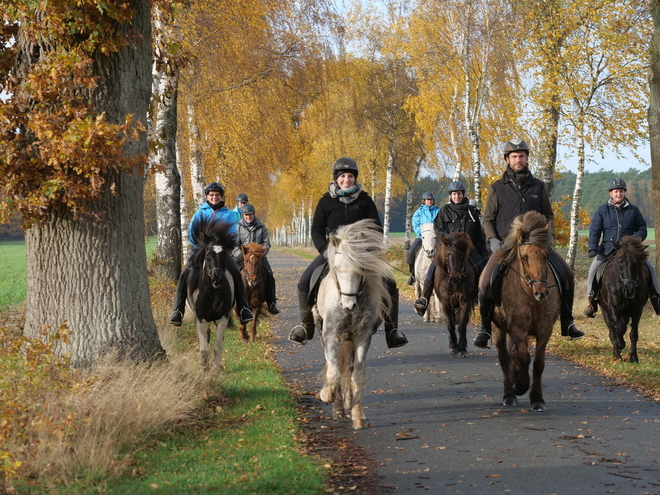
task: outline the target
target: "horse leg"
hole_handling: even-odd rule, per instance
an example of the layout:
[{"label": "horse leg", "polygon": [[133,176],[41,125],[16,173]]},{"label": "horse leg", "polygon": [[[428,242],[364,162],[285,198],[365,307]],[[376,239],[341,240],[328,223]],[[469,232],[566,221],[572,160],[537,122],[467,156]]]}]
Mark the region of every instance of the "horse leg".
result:
[{"label": "horse leg", "polygon": [[246,324],[242,324],[241,322],[240,327],[240,331],[241,339],[243,343],[248,343],[249,341],[248,335],[247,332],[247,328]]},{"label": "horse leg", "polygon": [[362,401],[362,394],[366,376],[366,356],[368,349],[368,341],[366,345],[361,344],[353,349],[354,355],[353,372],[351,375],[352,395],[351,416],[353,429],[361,429],[364,425],[366,418],[363,410]]},{"label": "horse leg", "polygon": [[468,358],[467,345],[467,326],[469,319],[471,309],[469,304],[466,304],[461,307],[459,314],[458,329],[458,353],[459,357],[464,358]]},{"label": "horse leg", "polygon": [[327,403],[332,403],[334,402],[341,375],[338,363],[338,356],[341,343],[337,343],[335,339],[330,338],[325,341],[324,352],[326,361],[326,365],[324,383],[322,388],[316,395],[317,399]]},{"label": "horse leg", "polygon": [[503,405],[506,406],[512,406],[517,404],[516,396],[513,392],[510,374],[511,357],[507,347],[507,336],[505,332],[501,330],[499,330],[493,334],[493,340],[497,350],[498,358],[503,375],[503,384],[504,388]]},{"label": "horse leg", "polygon": [[200,347],[200,351],[199,355],[201,368],[205,370],[208,368],[209,347],[210,337],[210,322],[203,321],[197,320],[196,328]]},{"label": "horse leg", "polygon": [[533,411],[542,412],[546,411],[545,403],[543,398],[542,383],[542,376],[545,365],[545,353],[546,345],[552,331],[550,328],[547,338],[541,339],[537,339],[536,346],[535,356],[532,373],[533,377],[532,384],[529,396],[532,408]]},{"label": "horse leg", "polygon": [[632,363],[639,363],[637,352],[638,330],[638,326],[641,315],[641,310],[639,314],[635,314],[632,318],[630,336],[630,354],[629,361]]},{"label": "horse leg", "polygon": [[353,358],[354,360],[352,345],[351,341],[344,341],[341,347],[339,357],[339,366],[341,374],[339,393],[337,393],[333,405],[333,414],[334,418],[339,419],[346,417],[350,417],[350,409],[353,401],[351,383],[351,377],[353,370]]},{"label": "horse leg", "polygon": [[627,323],[626,321],[626,325],[621,325],[621,317],[611,316],[609,318],[605,318],[609,329],[609,334],[610,340],[613,346],[613,358],[616,362],[622,360],[621,351],[625,346],[625,342],[623,337],[625,334]]},{"label": "horse leg", "polygon": [[513,393],[518,396],[524,395],[529,389],[530,384],[529,369],[531,358],[527,346],[527,340],[526,335],[523,338],[513,339],[511,348],[512,354],[511,358],[514,364],[512,371]]},{"label": "horse leg", "polygon": [[447,303],[443,303],[442,307],[446,317],[447,321],[447,330],[449,334],[449,347],[451,350],[451,354],[454,355],[457,353],[458,344],[457,341],[455,321],[455,313],[454,308],[450,307]]},{"label": "horse leg", "polygon": [[215,369],[220,370],[222,365],[222,358],[224,343],[224,338],[225,330],[228,324],[228,317],[222,317],[216,321],[216,332],[214,344],[214,356],[213,365]]},{"label": "horse leg", "polygon": [[254,310],[253,313],[254,318],[251,323],[249,342],[252,343],[256,343],[257,325],[259,316],[261,309],[260,305],[259,307]]}]

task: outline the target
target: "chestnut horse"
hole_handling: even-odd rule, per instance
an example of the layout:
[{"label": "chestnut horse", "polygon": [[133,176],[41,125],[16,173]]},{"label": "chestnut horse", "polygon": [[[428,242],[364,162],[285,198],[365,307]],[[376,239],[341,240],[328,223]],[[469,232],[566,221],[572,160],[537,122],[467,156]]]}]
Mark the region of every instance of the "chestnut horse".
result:
[{"label": "chestnut horse", "polygon": [[246,245],[241,245],[241,249],[243,261],[241,272],[249,308],[254,316],[254,318],[250,324],[250,332],[248,338],[247,327],[244,323],[240,325],[240,332],[243,342],[255,343],[256,337],[258,321],[261,315],[266,296],[266,270],[262,264],[262,260],[266,253],[266,249],[263,245],[251,242]]},{"label": "chestnut horse", "polygon": [[[501,269],[504,273],[501,288],[501,303],[493,311],[494,339],[504,379],[504,390],[503,405],[508,406],[517,404],[516,396],[521,396],[529,390],[529,397],[533,411],[546,411],[542,388],[542,376],[545,365],[545,350],[552,333],[554,324],[560,314],[560,296],[558,283],[548,262],[550,241],[549,224],[543,215],[533,210],[517,217],[513,222],[510,232],[503,244],[502,250],[493,254],[502,260]],[[531,336],[536,340],[532,385],[530,390],[529,364],[531,360],[527,342]]]},{"label": "chestnut horse", "polygon": [[434,285],[434,289],[447,319],[447,327],[449,334],[449,346],[453,354],[457,354],[461,357],[467,357],[467,326],[469,318],[478,298],[477,274],[474,267],[468,259],[473,246],[471,239],[466,232],[453,232],[448,237],[442,236],[439,242],[439,248],[433,260],[436,265]]},{"label": "chestnut horse", "polygon": [[643,245],[640,237],[624,236],[620,244],[616,242],[612,243],[616,251],[614,258],[609,261],[603,272],[600,293],[598,302],[601,306],[603,317],[609,329],[609,336],[613,346],[613,356],[615,360],[622,360],[621,351],[625,346],[624,338],[629,321],[631,323],[630,340],[630,352],[629,361],[633,363],[639,363],[637,352],[638,326],[644,306],[649,296],[648,283],[648,275],[645,264],[648,255],[646,251],[648,246]]}]

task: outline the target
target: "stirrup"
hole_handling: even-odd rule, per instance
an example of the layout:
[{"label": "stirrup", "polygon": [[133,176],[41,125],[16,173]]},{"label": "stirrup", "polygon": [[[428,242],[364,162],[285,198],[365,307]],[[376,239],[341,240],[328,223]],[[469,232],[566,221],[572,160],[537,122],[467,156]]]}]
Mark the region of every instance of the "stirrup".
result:
[{"label": "stirrup", "polygon": [[277,307],[275,302],[274,302],[269,306],[268,310],[271,315],[276,315],[280,313],[281,311]]},{"label": "stirrup", "polygon": [[421,298],[415,301],[414,305],[416,313],[420,316],[424,316],[424,314],[428,306],[428,301],[425,297],[421,297]]},{"label": "stirrup", "polygon": [[182,323],[183,315],[180,311],[176,310],[172,313],[172,314],[170,318],[170,324],[174,325],[175,326],[180,327]]},{"label": "stirrup", "polygon": [[488,349],[491,347],[488,345],[491,338],[491,335],[487,332],[483,330],[480,330],[473,343],[475,347],[484,348]]},{"label": "stirrup", "polygon": [[249,308],[245,307],[240,310],[239,315],[239,319],[241,324],[245,324],[249,322],[254,320],[254,317],[252,313]]},{"label": "stirrup", "polygon": [[307,336],[307,332],[303,324],[299,324],[294,327],[288,336],[288,340],[297,343],[301,345],[305,345],[308,340]]},{"label": "stirrup", "polygon": [[416,280],[414,275],[412,274],[411,274],[406,281],[406,285],[410,285],[408,286],[414,285],[415,281]]},{"label": "stirrup", "polygon": [[584,337],[584,333],[581,329],[580,325],[579,325],[575,322],[571,322],[568,327],[567,332],[567,336],[568,336],[570,340],[576,340],[581,338]]}]

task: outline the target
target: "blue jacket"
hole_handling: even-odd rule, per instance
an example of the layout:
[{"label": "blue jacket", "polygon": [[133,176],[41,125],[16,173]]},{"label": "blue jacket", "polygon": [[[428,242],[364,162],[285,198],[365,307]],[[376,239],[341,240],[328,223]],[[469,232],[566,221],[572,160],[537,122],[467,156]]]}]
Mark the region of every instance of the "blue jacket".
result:
[{"label": "blue jacket", "polygon": [[412,227],[416,234],[418,238],[421,238],[422,234],[421,226],[426,223],[433,223],[437,215],[440,210],[437,206],[433,205],[429,206],[427,205],[422,205],[417,209],[413,215],[412,220]]},{"label": "blue jacket", "polygon": [[647,234],[647,230],[646,223],[639,209],[624,198],[623,205],[618,207],[612,205],[610,201],[600,206],[597,210],[590,224],[588,246],[589,250],[596,249],[598,254],[607,255],[613,250],[612,241],[620,242],[625,235],[630,235],[638,237],[645,241]]},{"label": "blue jacket", "polygon": [[225,207],[219,209],[214,211],[212,207],[206,202],[204,202],[195,213],[189,224],[188,232],[189,240],[194,249],[196,247],[193,240],[195,231],[200,220],[205,219],[209,221],[223,221],[232,224],[230,231],[236,234],[236,221],[233,213]]},{"label": "blue jacket", "polygon": [[230,213],[232,213],[235,223],[237,223],[242,219],[242,215],[240,211],[239,210],[238,203],[235,207],[230,210],[229,209]]}]

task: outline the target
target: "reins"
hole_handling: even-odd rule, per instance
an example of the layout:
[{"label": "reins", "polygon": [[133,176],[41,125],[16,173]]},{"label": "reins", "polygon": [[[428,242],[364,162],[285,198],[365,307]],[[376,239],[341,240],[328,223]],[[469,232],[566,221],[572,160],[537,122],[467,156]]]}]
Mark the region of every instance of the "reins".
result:
[{"label": "reins", "polygon": [[519,251],[519,248],[524,245],[529,245],[533,244],[529,241],[525,241],[520,243],[518,247],[518,258],[522,266],[523,274],[517,271],[509,262],[503,261],[503,262],[508,268],[519,276],[524,279],[529,288],[532,289],[533,283],[541,283],[546,284],[547,289],[558,287],[558,283],[551,285],[547,285],[547,277],[549,261],[549,251],[546,257],[546,278],[542,279],[532,279],[529,275],[525,267],[525,263],[523,261]]}]

